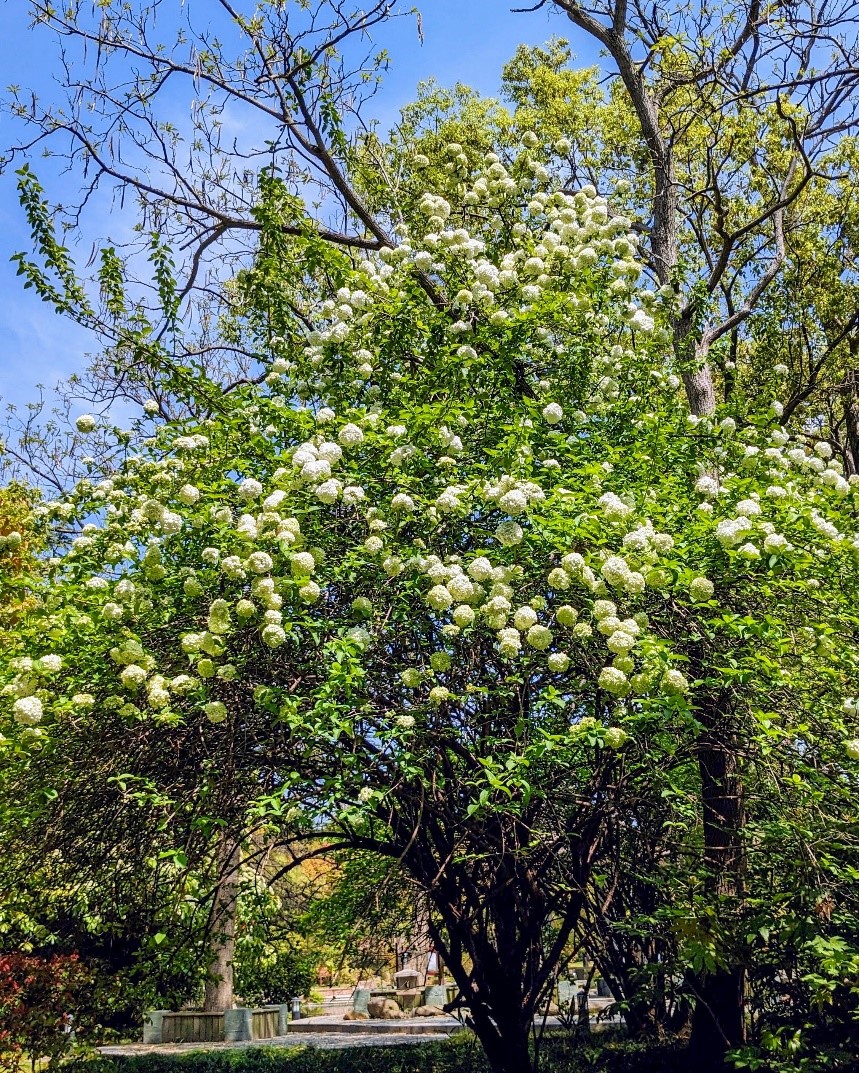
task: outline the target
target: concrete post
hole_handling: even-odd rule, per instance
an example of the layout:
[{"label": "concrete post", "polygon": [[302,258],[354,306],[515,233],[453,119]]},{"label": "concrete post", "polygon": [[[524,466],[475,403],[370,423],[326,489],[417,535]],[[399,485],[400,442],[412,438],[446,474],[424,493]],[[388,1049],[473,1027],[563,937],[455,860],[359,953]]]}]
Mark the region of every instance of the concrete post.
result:
[{"label": "concrete post", "polygon": [[233,1008],[224,1011],[224,1042],[241,1042],[253,1040],[253,1010],[244,1008]]},{"label": "concrete post", "polygon": [[144,1016],[143,1029],[143,1044],[161,1044],[163,1041],[163,1018],[165,1014],[171,1012],[167,1010],[155,1010],[147,1012]]}]

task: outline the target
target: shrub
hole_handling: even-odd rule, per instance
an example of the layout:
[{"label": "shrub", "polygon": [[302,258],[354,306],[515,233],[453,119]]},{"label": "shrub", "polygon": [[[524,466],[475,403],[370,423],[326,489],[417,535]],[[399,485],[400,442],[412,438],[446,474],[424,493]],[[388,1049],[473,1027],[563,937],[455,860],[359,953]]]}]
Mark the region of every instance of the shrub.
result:
[{"label": "shrub", "polygon": [[80,962],[76,955],[57,955],[47,958],[17,954],[0,955],[0,1071],[19,1070],[27,1054],[33,1061],[45,1057],[54,1060],[68,1049],[72,1039],[70,1029],[92,981],[91,971]]}]

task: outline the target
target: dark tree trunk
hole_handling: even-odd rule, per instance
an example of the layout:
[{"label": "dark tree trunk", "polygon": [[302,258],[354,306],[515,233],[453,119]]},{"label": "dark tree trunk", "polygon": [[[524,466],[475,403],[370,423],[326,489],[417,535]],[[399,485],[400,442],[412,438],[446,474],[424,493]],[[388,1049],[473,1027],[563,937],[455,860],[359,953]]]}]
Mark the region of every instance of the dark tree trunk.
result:
[{"label": "dark tree trunk", "polygon": [[[705,872],[708,889],[721,914],[731,917],[738,907],[742,892],[742,841],[743,815],[738,758],[729,727],[730,718],[719,720],[718,713],[710,713],[715,716],[699,742],[698,761],[701,785]],[[745,1038],[744,996],[745,967],[737,962],[729,949],[719,952],[726,963],[723,968],[696,975],[692,984],[696,999],[690,1043],[690,1058],[696,1070],[719,1070],[724,1068],[726,1051],[743,1045]]]},{"label": "dark tree trunk", "polygon": [[213,955],[206,982],[203,1008],[205,1012],[220,1012],[234,1007],[234,976],[235,932],[239,880],[240,846],[225,843],[222,849],[217,888],[214,897],[211,916],[211,930],[213,938]]}]

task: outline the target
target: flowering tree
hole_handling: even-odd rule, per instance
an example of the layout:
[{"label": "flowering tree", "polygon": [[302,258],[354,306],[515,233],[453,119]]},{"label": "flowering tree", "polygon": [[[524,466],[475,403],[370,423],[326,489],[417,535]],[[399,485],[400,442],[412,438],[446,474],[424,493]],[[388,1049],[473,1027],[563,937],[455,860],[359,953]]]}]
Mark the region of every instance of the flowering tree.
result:
[{"label": "flowering tree", "polygon": [[[236,281],[234,331],[269,356],[268,376],[222,397],[209,420],[166,423],[104,481],[83,483],[44,514],[78,526],[79,534],[56,561],[6,690],[10,740],[27,750],[51,748],[71,726],[96,738],[102,720],[192,730],[214,757],[230,754],[267,789],[245,810],[248,826],[306,823],[308,835],[397,858],[432,899],[434,939],[459,986],[494,1070],[528,1069],[527,1042],[533,1015],[548,994],[559,957],[578,925],[612,826],[657,770],[686,770],[700,750],[726,770],[701,769],[722,791],[708,797],[697,832],[712,849],[703,867],[731,872],[743,849],[729,815],[737,806],[733,760],[739,726],[745,755],[778,767],[782,781],[812,756],[845,774],[859,752],[849,680],[855,669],[853,490],[825,443],[781,428],[779,400],[767,400],[746,422],[689,415],[661,325],[671,319],[672,292],[637,291],[636,236],[592,187],[565,193],[551,177],[552,152],[527,133],[520,151],[505,161],[492,152],[466,182],[461,145],[447,145],[449,185],[426,193],[396,246],[358,256],[285,232],[280,217],[296,210],[271,179],[257,215],[265,223],[257,265]],[[707,1010],[730,1041],[733,1010]],[[281,264],[303,267],[284,288]],[[82,414],[79,431],[95,431],[96,419]],[[737,910],[732,890],[717,911]],[[709,937],[712,966],[724,955]]]}]

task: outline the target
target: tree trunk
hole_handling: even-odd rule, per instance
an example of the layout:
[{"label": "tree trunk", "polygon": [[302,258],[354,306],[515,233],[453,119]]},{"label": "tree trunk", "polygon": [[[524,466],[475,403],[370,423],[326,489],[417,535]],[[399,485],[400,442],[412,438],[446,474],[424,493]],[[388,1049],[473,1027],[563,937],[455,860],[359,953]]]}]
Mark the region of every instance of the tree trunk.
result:
[{"label": "tree trunk", "polygon": [[240,862],[241,856],[240,846],[225,840],[221,849],[218,880],[210,917],[213,942],[213,957],[208,970],[203,1006],[204,1012],[220,1012],[234,1007],[234,970],[235,936]]},{"label": "tree trunk", "polygon": [[[711,725],[699,742],[698,761],[701,785],[704,850],[703,860],[708,888],[722,917],[733,915],[742,894],[742,841],[743,815],[737,753],[729,731],[722,719],[722,725]],[[726,963],[722,968],[695,976],[693,983],[696,999],[690,1043],[690,1059],[697,1071],[723,1070],[727,1051],[745,1043],[744,997],[745,968],[733,958],[729,950],[719,952]]]}]

